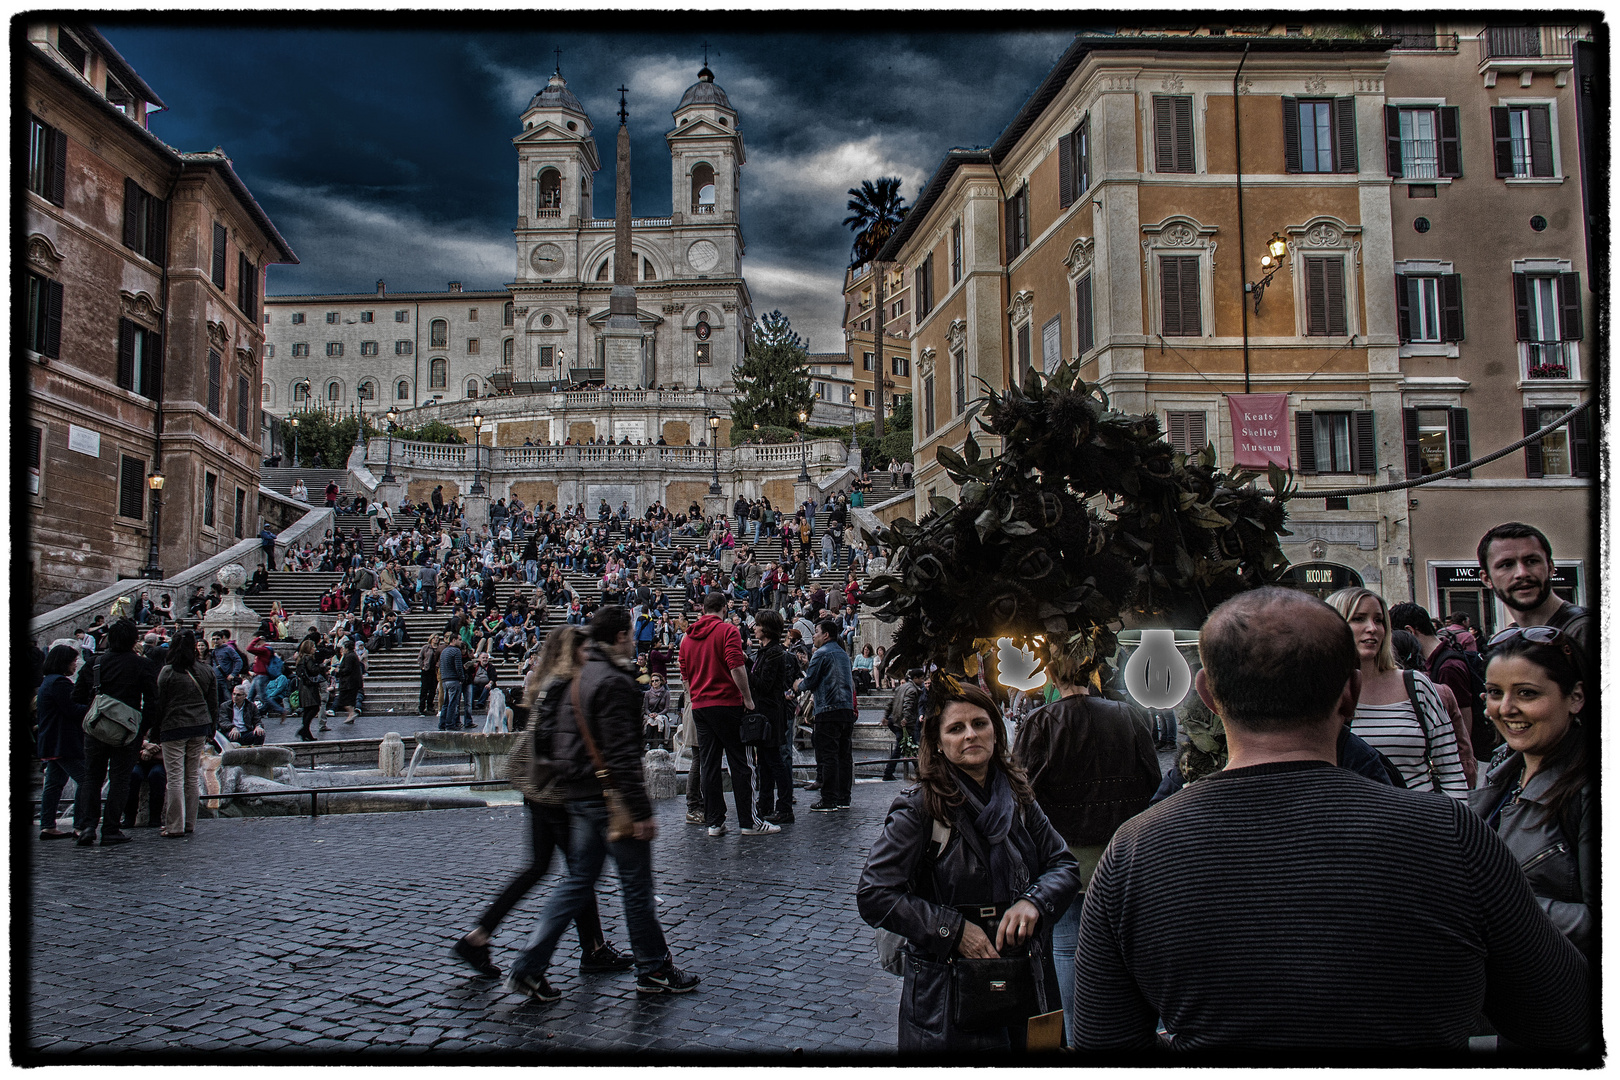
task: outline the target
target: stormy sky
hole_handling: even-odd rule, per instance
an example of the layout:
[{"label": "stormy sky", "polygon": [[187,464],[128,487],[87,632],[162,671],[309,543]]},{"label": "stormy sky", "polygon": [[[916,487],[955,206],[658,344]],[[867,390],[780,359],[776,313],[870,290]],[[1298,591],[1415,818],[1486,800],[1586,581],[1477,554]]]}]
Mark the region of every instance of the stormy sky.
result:
[{"label": "stormy sky", "polygon": [[[379,277],[393,290],[500,287],[515,275],[516,157],[512,144],[522,110],[551,74],[560,48],[562,73],[591,116],[603,165],[594,192],[596,216],[612,217],[616,86],[629,87],[635,215],[664,216],[671,211],[667,132],[682,91],[695,80],[707,41],[711,68],[737,110],[748,161],[742,171],[744,266],[758,316],[780,307],[816,351],[842,351],[840,281],[850,253],[845,191],[862,180],[896,174],[909,203],[949,147],[993,142],[1080,28],[1073,22],[1014,23],[969,15],[886,23],[875,12],[782,16],[563,13],[543,18],[524,12],[433,18],[399,14],[329,12],[272,21],[207,23],[196,15],[144,22],[122,14],[95,24],[169,107],[151,118],[153,132],[181,151],[222,147],[302,263],[269,268],[269,294],[370,291]],[[898,32],[921,21],[940,28],[925,34]],[[634,32],[604,32],[603,23],[635,24]]]}]

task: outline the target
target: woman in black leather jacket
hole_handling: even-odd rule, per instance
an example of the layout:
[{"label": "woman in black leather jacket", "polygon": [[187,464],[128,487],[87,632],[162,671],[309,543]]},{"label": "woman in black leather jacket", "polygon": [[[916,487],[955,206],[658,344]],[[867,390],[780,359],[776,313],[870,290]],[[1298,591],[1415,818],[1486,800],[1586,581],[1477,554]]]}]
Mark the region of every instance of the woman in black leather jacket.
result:
[{"label": "woman in black leather jacket", "polygon": [[[959,1015],[951,970],[958,959],[1029,955],[1037,1014],[1062,1008],[1050,953],[1050,930],[1080,891],[1076,860],[1035,800],[1024,774],[1010,762],[1004,725],[994,701],[977,687],[941,673],[932,684],[919,747],[919,785],[896,798],[857,887],[857,904],[863,920],[906,939],[898,1041],[900,1051],[1023,1050],[1027,1031],[1023,1023],[984,1029],[969,1015]],[[950,829],[942,847],[935,851],[936,822]]]},{"label": "woman in black leather jacket", "polygon": [[1597,852],[1593,833],[1595,816],[1587,734],[1579,716],[1585,700],[1579,647],[1567,636],[1548,626],[1507,629],[1492,640],[1486,676],[1487,714],[1504,739],[1481,786],[1469,795],[1470,806],[1492,826],[1517,858],[1540,905],[1568,939],[1591,958],[1596,950],[1591,902],[1596,899]]}]

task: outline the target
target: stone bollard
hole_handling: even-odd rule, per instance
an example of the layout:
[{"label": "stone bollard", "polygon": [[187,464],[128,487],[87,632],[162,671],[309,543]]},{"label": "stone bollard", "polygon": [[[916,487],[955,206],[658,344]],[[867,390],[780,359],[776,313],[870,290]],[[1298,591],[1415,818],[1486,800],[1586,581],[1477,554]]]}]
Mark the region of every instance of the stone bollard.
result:
[{"label": "stone bollard", "polygon": [[667,751],[659,749],[647,751],[643,758],[644,784],[649,799],[671,798],[677,796],[677,772],[674,757]]},{"label": "stone bollard", "polygon": [[389,732],[384,737],[379,747],[378,770],[382,776],[392,778],[403,776],[405,767],[405,754],[401,735],[397,732]]}]

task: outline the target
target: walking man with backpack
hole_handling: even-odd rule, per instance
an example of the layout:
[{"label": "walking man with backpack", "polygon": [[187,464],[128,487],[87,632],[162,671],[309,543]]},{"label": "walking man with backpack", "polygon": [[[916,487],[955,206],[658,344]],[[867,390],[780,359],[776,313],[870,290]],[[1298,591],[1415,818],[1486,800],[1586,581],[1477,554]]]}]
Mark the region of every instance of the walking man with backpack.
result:
[{"label": "walking man with backpack", "polygon": [[[611,853],[620,879],[624,910],[637,969],[637,991],[642,994],[685,993],[695,989],[700,980],[676,967],[656,914],[650,848],[657,831],[650,802],[641,778],[641,689],[635,680],[629,611],[618,604],[601,607],[590,623],[584,665],[552,717],[536,717],[536,759],[541,758],[542,739],[549,734],[549,759],[553,764],[555,788],[564,799],[570,827],[566,877],[551,894],[536,927],[510,973],[507,988],[541,1002],[561,998],[544,976],[560,937],[590,901],[607,856]],[[616,821],[609,803],[622,803],[627,822]],[[620,824],[628,824],[628,836],[613,835]]]}]

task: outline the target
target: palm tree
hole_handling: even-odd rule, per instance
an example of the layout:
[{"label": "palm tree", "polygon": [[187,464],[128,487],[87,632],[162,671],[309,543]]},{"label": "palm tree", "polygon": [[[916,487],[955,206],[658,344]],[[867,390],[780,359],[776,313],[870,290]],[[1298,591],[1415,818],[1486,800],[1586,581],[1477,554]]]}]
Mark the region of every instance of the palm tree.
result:
[{"label": "palm tree", "polygon": [[855,232],[851,266],[859,265],[872,260],[905,216],[909,208],[900,193],[901,179],[897,177],[883,177],[875,181],[862,181],[860,189],[850,188],[847,193],[853,197],[846,206],[853,213],[842,222]]}]

